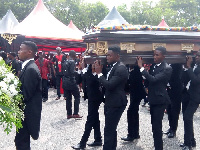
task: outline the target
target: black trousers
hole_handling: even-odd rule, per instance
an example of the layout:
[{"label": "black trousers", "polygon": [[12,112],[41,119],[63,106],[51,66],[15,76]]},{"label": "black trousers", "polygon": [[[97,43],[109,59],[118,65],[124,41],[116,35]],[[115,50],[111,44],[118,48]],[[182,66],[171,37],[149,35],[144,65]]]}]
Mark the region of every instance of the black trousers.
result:
[{"label": "black trousers", "polygon": [[23,128],[20,128],[18,133],[17,131],[16,134],[14,142],[15,141],[16,150],[30,150],[30,135],[28,131],[27,125],[25,121],[22,121],[22,124]]},{"label": "black trousers", "polygon": [[138,137],[139,135],[139,107],[141,99],[138,99],[134,98],[132,94],[130,94],[130,103],[127,113],[128,129],[128,137],[135,138],[133,137]]},{"label": "black trousers", "polygon": [[190,146],[192,145],[192,141],[195,140],[194,137],[193,122],[193,118],[194,114],[199,106],[199,104],[195,102],[190,99],[189,100],[188,104],[189,105],[185,106],[183,114],[184,126],[184,143],[186,146]]},{"label": "black trousers", "polygon": [[44,79],[42,79],[42,98],[48,99],[48,80]]},{"label": "black trousers", "polygon": [[[167,106],[168,119],[169,121],[170,130],[175,133],[177,129],[178,125],[179,116],[181,109],[181,91],[179,91],[181,89],[169,89],[167,90],[170,97],[171,102],[172,103]],[[179,90],[177,91],[179,92],[172,91],[175,90]]]},{"label": "black trousers", "polygon": [[154,141],[154,144],[155,150],[163,150],[163,146],[162,133],[162,122],[164,114],[164,110],[166,109],[166,105],[165,104],[161,104],[159,105],[150,105],[150,109],[151,119],[152,129]]},{"label": "black trousers", "polygon": [[57,93],[58,97],[61,97],[60,90],[60,88],[61,80],[63,76],[64,75],[58,74],[56,76],[56,83]]},{"label": "black trousers", "polygon": [[64,93],[66,96],[66,105],[67,115],[72,115],[72,95],[74,96],[74,112],[73,114],[76,115],[77,115],[79,111],[80,97],[80,92],[77,85],[73,88],[74,89],[68,90],[64,89]]},{"label": "black trousers", "polygon": [[[187,90],[185,89],[184,88],[182,95],[182,108],[183,118],[185,113],[185,112],[190,100],[190,96]],[[192,131],[192,134],[191,141],[194,141],[195,140],[194,135],[194,131]],[[184,135],[185,137],[185,132]],[[185,141],[184,142],[185,144]]]},{"label": "black trousers", "polygon": [[100,101],[88,101],[88,113],[87,120],[85,124],[85,130],[81,140],[80,143],[81,146],[85,146],[87,141],[88,141],[88,139],[90,135],[92,128],[94,129],[94,136],[95,142],[101,142],[102,140],[100,129],[99,112],[98,113],[99,107],[101,103]]},{"label": "black trousers", "polygon": [[124,111],[126,106],[116,107],[109,107],[105,106],[104,109],[105,115],[105,119],[104,136],[104,141],[103,150],[116,150],[117,144],[117,130],[116,132],[117,126],[118,124],[122,114]]}]

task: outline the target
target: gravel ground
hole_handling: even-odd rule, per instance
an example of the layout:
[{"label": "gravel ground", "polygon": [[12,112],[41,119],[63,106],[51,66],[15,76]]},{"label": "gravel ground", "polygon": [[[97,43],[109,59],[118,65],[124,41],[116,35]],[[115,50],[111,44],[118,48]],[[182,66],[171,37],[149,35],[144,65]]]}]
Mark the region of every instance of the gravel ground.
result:
[{"label": "gravel ground", "polygon": [[[84,116],[81,120],[69,119],[69,121],[66,117],[66,103],[61,96],[61,100],[55,101],[56,95],[56,89],[49,89],[49,100],[43,104],[42,116],[41,123],[41,130],[39,139],[37,141],[31,140],[31,146],[32,150],[72,150],[71,146],[79,143],[83,133],[87,115],[87,101],[84,101],[81,97],[80,108],[79,113]],[[117,150],[153,150],[153,139],[151,130],[150,115],[147,107],[140,107],[140,139],[136,140],[132,142],[123,142],[120,138],[127,135],[127,106],[125,111],[122,116],[117,129],[118,133],[118,145]],[[182,115],[181,113],[179,121],[179,125],[176,137],[172,139],[168,139],[166,135],[163,135],[164,146],[164,150],[181,150],[179,145],[183,140],[183,133],[184,135]],[[2,126],[0,126],[0,150],[15,150],[14,140],[15,134],[15,129],[8,135],[3,132]],[[198,109],[194,117],[194,128],[195,136],[197,143],[196,150],[200,150],[200,134],[199,130],[200,126],[200,109]],[[101,104],[99,112],[100,112],[101,130],[103,136],[104,121],[103,104]],[[163,131],[168,130],[168,121],[166,113],[163,120]],[[86,150],[101,150],[103,147],[90,148],[92,147],[86,147]],[[93,130],[92,132],[88,142],[93,142]]]}]

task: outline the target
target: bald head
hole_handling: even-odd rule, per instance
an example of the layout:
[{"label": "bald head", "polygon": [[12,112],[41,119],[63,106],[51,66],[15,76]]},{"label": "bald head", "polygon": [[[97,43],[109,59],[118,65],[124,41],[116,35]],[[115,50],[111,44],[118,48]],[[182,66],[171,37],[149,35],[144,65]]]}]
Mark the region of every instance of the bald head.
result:
[{"label": "bald head", "polygon": [[57,47],[56,50],[57,54],[60,55],[62,49],[59,47]]}]

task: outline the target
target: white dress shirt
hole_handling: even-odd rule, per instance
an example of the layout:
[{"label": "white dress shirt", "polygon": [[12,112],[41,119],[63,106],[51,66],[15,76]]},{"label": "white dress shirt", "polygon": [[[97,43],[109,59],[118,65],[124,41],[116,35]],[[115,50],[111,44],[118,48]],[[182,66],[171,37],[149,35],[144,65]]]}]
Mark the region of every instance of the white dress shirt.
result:
[{"label": "white dress shirt", "polygon": [[[188,91],[190,86],[191,81],[192,80],[190,80],[187,85],[186,87]],[[196,63],[193,69],[193,73],[194,71],[197,67]]]},{"label": "white dress shirt", "polygon": [[34,60],[34,58],[30,58],[32,59],[29,59],[23,62],[22,65],[22,70],[24,68],[29,61]]}]

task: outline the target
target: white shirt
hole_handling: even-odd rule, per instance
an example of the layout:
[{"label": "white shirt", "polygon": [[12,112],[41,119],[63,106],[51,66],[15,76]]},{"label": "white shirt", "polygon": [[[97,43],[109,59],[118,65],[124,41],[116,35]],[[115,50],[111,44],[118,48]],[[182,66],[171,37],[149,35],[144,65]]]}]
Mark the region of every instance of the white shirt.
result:
[{"label": "white shirt", "polygon": [[23,62],[22,65],[22,70],[24,68],[29,61],[34,60],[34,58],[30,58],[32,59],[29,59]]},{"label": "white shirt", "polygon": [[[188,91],[190,86],[191,81],[192,80],[190,80],[187,85],[186,87]],[[193,69],[193,73],[194,71],[197,67],[196,63]]]},{"label": "white shirt", "polygon": [[[156,66],[160,66],[161,64],[160,62],[158,65],[157,63],[154,67],[155,70]],[[140,70],[141,73],[144,69],[144,67],[141,67]],[[153,69],[153,71],[154,71],[154,70]]]},{"label": "white shirt", "polygon": [[[106,80],[108,80],[108,78],[113,68],[117,63],[117,62],[113,64],[111,69],[110,70],[107,74],[107,76]],[[98,78],[99,78],[104,75],[101,73],[99,75],[98,73]]]},{"label": "white shirt", "polygon": [[[85,74],[88,70],[89,64],[87,64],[87,67],[82,70],[82,73]],[[95,77],[96,73],[97,72],[95,72],[91,74],[93,74]],[[80,74],[80,73],[79,72],[79,74]]]},{"label": "white shirt", "polygon": [[113,68],[117,63],[118,62],[114,63],[112,67],[108,73],[107,72],[107,76],[106,80],[108,80],[110,74]]}]

